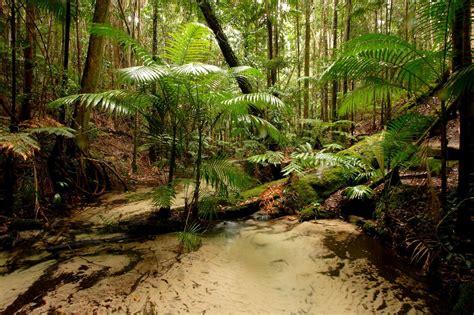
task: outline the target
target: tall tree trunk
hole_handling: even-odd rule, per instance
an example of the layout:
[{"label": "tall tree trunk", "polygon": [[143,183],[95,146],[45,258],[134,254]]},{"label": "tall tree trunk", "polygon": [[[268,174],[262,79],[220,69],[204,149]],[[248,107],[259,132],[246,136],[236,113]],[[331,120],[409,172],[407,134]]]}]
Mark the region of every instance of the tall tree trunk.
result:
[{"label": "tall tree trunk", "polygon": [[[16,98],[17,94],[16,87],[17,82],[16,75],[16,35],[16,0],[10,0],[11,7],[10,10],[10,21],[11,43],[11,76],[12,74],[11,83],[11,98],[10,121],[10,132],[16,132],[18,128],[16,114]],[[13,213],[13,207],[16,182],[15,165],[15,161],[12,156],[8,156],[5,161],[4,166],[4,172],[5,194],[4,203],[5,215],[11,217]]]},{"label": "tall tree trunk", "polygon": [[308,119],[309,115],[309,82],[308,78],[310,73],[310,56],[311,28],[310,24],[311,16],[311,0],[306,0],[305,3],[305,41],[304,64],[304,74],[306,78],[304,82],[304,102],[303,117]]},{"label": "tall tree trunk", "polygon": [[[64,24],[64,34],[63,38],[64,48],[63,63],[62,86],[62,93],[63,95],[67,94],[68,80],[69,55],[70,45],[70,37],[71,15],[71,0],[66,0],[66,14]],[[59,120],[61,123],[65,123],[65,119],[66,117],[65,112],[65,108],[61,106],[60,111]]]},{"label": "tall tree trunk", "polygon": [[267,79],[267,86],[270,87],[274,85],[275,84],[274,79],[274,71],[272,62],[273,58],[273,54],[274,50],[273,45],[273,23],[271,13],[271,9],[268,0],[266,0],[265,3],[266,17],[267,39],[267,56],[268,60]]},{"label": "tall tree trunk", "polygon": [[[345,7],[346,5],[345,16],[345,27],[344,38],[344,42],[348,42],[350,40],[351,28],[351,23],[352,5],[352,1],[350,0],[346,0]],[[347,94],[348,88],[348,81],[346,77],[343,81],[343,95]]]},{"label": "tall tree trunk", "polygon": [[[338,4],[338,0],[334,0],[333,23],[333,58],[335,58],[336,51],[337,45],[337,37],[338,17],[337,8]],[[333,80],[332,85],[332,100],[331,109],[332,113],[331,120],[336,122],[337,118],[337,102],[338,82]]]},{"label": "tall tree trunk", "polygon": [[[80,93],[90,93],[95,91],[97,87],[98,81],[102,66],[102,63],[104,40],[103,38],[92,34],[90,37],[87,55],[82,77]],[[74,119],[75,119],[76,126],[79,130],[80,134],[78,137],[78,145],[82,150],[87,151],[89,146],[87,133],[88,126],[90,119],[90,109],[80,105],[76,112]],[[106,22],[106,20],[110,4],[110,0],[96,0],[94,14],[92,22],[95,23],[102,24]]]},{"label": "tall tree trunk", "polygon": [[26,19],[25,17],[26,25],[26,32],[25,45],[23,50],[24,56],[24,68],[23,97],[21,104],[19,120],[22,121],[27,120],[31,118],[32,106],[32,101],[34,65],[35,45],[35,7],[29,1],[26,5],[25,9]]},{"label": "tall tree trunk", "polygon": [[300,17],[298,5],[299,1],[296,1],[296,37],[297,59],[297,77],[298,81],[297,82],[298,86],[297,103],[297,118],[301,118],[301,83],[299,79],[300,79],[301,75],[301,61],[300,63],[301,58],[300,31]]},{"label": "tall tree trunk", "polygon": [[[231,47],[228,40],[226,35],[223,30],[208,0],[196,0],[199,7],[209,27],[213,32],[223,55],[229,67],[236,67],[240,66],[239,61]],[[242,77],[237,80],[237,82],[243,94],[247,94],[252,93],[252,88],[250,83],[247,79]]]},{"label": "tall tree trunk", "polygon": [[[471,90],[467,90],[458,100],[458,107],[460,114],[460,151],[458,192],[462,201],[458,211],[457,223],[459,232],[462,233],[473,232],[471,218],[473,201],[467,198],[474,198],[474,136],[474,105],[473,94]],[[454,53],[453,56],[453,70],[458,71],[472,64],[471,45],[471,0],[463,0],[463,6],[455,12],[455,19],[453,27],[452,37]]]},{"label": "tall tree trunk", "polygon": [[[322,18],[322,38],[323,58],[326,63],[329,55],[328,48],[328,32],[327,28],[328,26],[327,15],[325,10],[321,10]],[[326,81],[324,84],[323,82],[322,93],[321,119],[324,121],[328,121],[329,100],[328,93],[329,95],[328,84]],[[326,6],[325,0],[322,0],[322,8],[325,8]]]}]

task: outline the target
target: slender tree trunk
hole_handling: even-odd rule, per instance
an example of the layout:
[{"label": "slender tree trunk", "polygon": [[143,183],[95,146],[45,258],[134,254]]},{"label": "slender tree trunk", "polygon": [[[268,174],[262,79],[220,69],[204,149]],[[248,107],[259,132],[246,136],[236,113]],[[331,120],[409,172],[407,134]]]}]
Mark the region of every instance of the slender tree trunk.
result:
[{"label": "slender tree trunk", "polygon": [[300,35],[301,37],[300,30],[300,18],[299,9],[298,5],[299,1],[296,1],[296,37],[297,59],[297,77],[298,81],[297,82],[298,86],[297,101],[297,118],[301,118],[301,83],[299,79],[301,78],[301,52]]},{"label": "slender tree trunk", "polygon": [[35,10],[34,5],[28,2],[25,9],[26,19],[26,36],[25,45],[23,50],[24,54],[24,68],[23,97],[21,104],[19,120],[22,121],[27,120],[31,118],[32,106],[33,80],[34,68],[35,42]]},{"label": "slender tree trunk", "polygon": [[18,123],[16,115],[17,88],[17,59],[16,50],[17,42],[16,38],[17,34],[16,25],[16,0],[11,0],[10,32],[11,30],[11,92],[11,106],[10,129],[11,132],[17,132],[17,123]]},{"label": "slender tree trunk", "polygon": [[[337,45],[338,16],[337,9],[338,4],[338,0],[334,0],[333,23],[333,58],[335,57]],[[338,82],[333,80],[332,85],[332,102],[331,107],[332,114],[331,118],[333,122],[337,120],[337,102]]]},{"label": "slender tree trunk", "polygon": [[[346,0],[345,7],[346,5],[345,28],[344,37],[344,41],[347,42],[350,40],[351,28],[351,23],[352,5],[352,1],[350,0]],[[346,77],[343,81],[343,95],[347,94],[348,88],[348,81]]]},{"label": "slender tree trunk", "polygon": [[304,64],[304,74],[306,78],[304,82],[304,103],[303,116],[305,119],[309,117],[309,100],[310,102],[309,93],[309,82],[308,78],[310,73],[310,58],[311,26],[310,24],[311,20],[311,0],[306,0],[305,3],[305,41]]},{"label": "slender tree trunk", "polygon": [[[71,14],[71,0],[66,0],[66,13],[64,25],[64,40],[63,38],[64,46],[63,64],[62,85],[62,94],[65,95],[67,94],[68,82],[68,74],[69,60],[70,40],[70,36]],[[65,108],[61,106],[59,117],[59,121],[64,124],[66,119]]]},{"label": "slender tree trunk", "polygon": [[[473,233],[471,220],[473,200],[468,198],[474,198],[474,105],[473,94],[471,90],[466,90],[462,96],[458,99],[458,107],[460,114],[460,150],[458,190],[461,201],[458,211],[457,222],[458,231],[461,233]],[[452,37],[454,54],[453,55],[453,71],[459,71],[472,64],[471,45],[471,0],[463,0],[463,6],[455,12],[455,19],[453,27]]]},{"label": "slender tree trunk", "polygon": [[202,154],[202,142],[204,122],[200,122],[200,125],[198,129],[198,149],[196,163],[196,168],[195,187],[193,195],[193,199],[191,208],[192,214],[191,212],[191,217],[193,221],[198,221],[198,206],[200,191],[201,176]]},{"label": "slender tree trunk", "polygon": [[[80,93],[90,93],[96,90],[102,66],[102,60],[104,49],[104,38],[95,35],[91,35],[90,37],[87,55],[82,77]],[[78,137],[78,144],[82,150],[87,151],[89,146],[87,133],[88,126],[90,119],[90,109],[87,108],[81,105],[77,110],[74,118],[75,118],[76,127],[80,130],[80,134]],[[110,0],[96,0],[93,19],[93,23],[105,23],[110,5]]]},{"label": "slender tree trunk", "polygon": [[[223,55],[229,67],[236,67],[240,66],[239,61],[231,47],[227,38],[208,0],[196,0],[199,7],[209,27],[213,32]],[[252,93],[252,88],[250,82],[245,78],[239,78],[237,82],[243,94],[247,94]]]},{"label": "slender tree trunk", "polygon": [[[11,90],[11,101],[10,132],[16,132],[18,128],[16,114],[16,93],[17,95],[16,86],[16,64],[17,60],[16,55],[16,0],[10,0],[11,7],[10,10],[10,21],[11,43],[11,73],[12,77]],[[5,209],[5,216],[11,217],[13,213],[13,207],[16,182],[15,165],[15,161],[12,156],[8,156],[5,161],[4,166],[5,197],[4,201]]]},{"label": "slender tree trunk", "polygon": [[267,39],[267,53],[268,63],[269,67],[267,71],[267,86],[270,87],[274,85],[274,76],[272,60],[273,60],[273,25],[271,13],[271,9],[269,5],[268,0],[266,0],[265,3],[266,17]]},{"label": "slender tree trunk", "polygon": [[[328,45],[328,24],[326,10],[321,10],[322,18],[322,36],[323,58],[326,63],[329,56]],[[328,114],[329,108],[329,95],[328,82],[324,82],[322,89],[322,96],[321,117],[324,122],[329,120]],[[326,6],[325,0],[322,0],[322,8],[325,8]]]}]

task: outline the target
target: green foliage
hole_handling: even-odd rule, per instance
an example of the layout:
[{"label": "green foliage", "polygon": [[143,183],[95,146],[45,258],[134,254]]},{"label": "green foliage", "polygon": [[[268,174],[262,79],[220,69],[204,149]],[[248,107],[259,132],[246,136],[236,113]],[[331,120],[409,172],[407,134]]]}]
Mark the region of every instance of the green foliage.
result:
[{"label": "green foliage", "polygon": [[374,192],[369,186],[365,185],[359,185],[355,186],[349,187],[344,190],[344,195],[346,196],[350,199],[367,199],[371,198],[374,194]]},{"label": "green foliage", "polygon": [[247,159],[248,161],[252,163],[263,164],[270,164],[277,165],[281,164],[284,158],[284,154],[282,152],[278,151],[267,151],[263,154],[255,155],[248,158]]},{"label": "green foliage", "polygon": [[153,197],[153,202],[156,207],[171,207],[172,203],[176,196],[176,191],[173,185],[162,185],[153,189],[153,193],[152,191]]},{"label": "green foliage", "polygon": [[387,129],[384,134],[383,140],[381,144],[384,153],[384,157],[388,168],[394,167],[408,161],[409,159],[418,149],[414,143],[424,132],[431,121],[431,119],[418,113],[408,113],[389,122]]},{"label": "green foliage", "polygon": [[199,231],[202,229],[198,223],[193,223],[191,224],[186,226],[183,231],[179,232],[177,232],[177,237],[179,241],[182,245],[185,251],[188,252],[194,251],[198,249],[200,247],[201,243],[201,239],[199,235]]},{"label": "green foliage", "polygon": [[4,132],[0,132],[0,149],[4,150],[8,154],[12,154],[25,160],[33,156],[35,152],[40,150],[40,145],[36,140],[32,138],[30,134],[25,132],[14,133]]},{"label": "green foliage", "polygon": [[205,62],[209,53],[210,29],[205,25],[198,23],[188,23],[181,26],[176,32],[171,35],[172,39],[167,44],[165,57],[173,63],[177,65],[181,65],[196,62]]},{"label": "green foliage", "polygon": [[12,154],[25,160],[26,160],[35,155],[35,153],[40,151],[41,147],[35,134],[43,134],[61,136],[68,138],[74,137],[74,130],[67,127],[42,127],[38,128],[30,128],[16,133],[12,133],[0,130],[0,149],[4,150],[8,154]]},{"label": "green foliage", "polygon": [[226,158],[221,156],[214,157],[215,158],[205,161],[202,166],[202,172],[204,180],[214,188],[221,194],[228,194],[228,190],[241,189],[247,187],[249,183],[249,178],[240,168]]},{"label": "green foliage", "polygon": [[133,50],[136,55],[146,66],[150,66],[156,64],[155,58],[147,52],[147,50],[134,39],[130,37],[127,33],[117,29],[109,25],[99,24],[94,24],[90,29],[90,33],[94,35],[101,36],[112,39],[120,44],[124,47],[128,48],[129,47]]}]

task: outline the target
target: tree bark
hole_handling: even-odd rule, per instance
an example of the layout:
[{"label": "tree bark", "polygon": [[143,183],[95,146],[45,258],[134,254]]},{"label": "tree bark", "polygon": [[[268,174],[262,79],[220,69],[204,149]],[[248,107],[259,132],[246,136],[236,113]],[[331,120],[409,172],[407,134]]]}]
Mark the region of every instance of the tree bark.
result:
[{"label": "tree bark", "polygon": [[303,118],[309,118],[309,82],[308,78],[310,73],[310,53],[311,29],[310,25],[311,13],[311,0],[306,0],[305,5],[305,41],[304,64],[304,74],[306,78],[304,82],[304,98]]},{"label": "tree bark", "polygon": [[[334,0],[333,22],[333,58],[335,57],[337,45],[337,35],[338,17],[337,8],[338,4],[338,0]],[[337,118],[337,102],[338,82],[333,80],[332,85],[332,100],[331,109],[332,113],[331,120],[336,122]]]},{"label": "tree bark", "polygon": [[265,3],[266,17],[267,39],[267,56],[268,60],[267,75],[267,87],[272,87],[275,83],[274,71],[272,62],[273,58],[273,54],[274,50],[273,45],[273,23],[271,13],[271,9],[268,0],[266,0]]},{"label": "tree bark", "polygon": [[[350,40],[351,26],[351,21],[352,5],[352,1],[350,0],[346,0],[346,4],[345,2],[346,8],[345,24],[344,41],[347,42]],[[343,81],[343,95],[347,94],[348,88],[348,80],[345,78]]]},{"label": "tree bark", "polygon": [[[95,91],[97,87],[102,64],[104,40],[103,38],[92,34],[90,37],[87,55],[82,77],[80,93],[90,93]],[[89,145],[88,142],[88,138],[86,133],[90,119],[90,110],[83,106],[79,106],[74,117],[76,125],[80,132],[78,139],[78,143],[81,149],[87,151]],[[96,0],[94,14],[92,22],[102,24],[106,22],[106,20],[110,4],[110,0]]]},{"label": "tree bark", "polygon": [[[322,42],[323,56],[325,61],[327,62],[328,56],[328,46],[327,33],[328,35],[327,29],[328,25],[327,20],[327,15],[325,10],[322,10]],[[322,92],[321,116],[322,121],[328,121],[328,112],[329,102],[328,93],[329,95],[328,82],[323,83]],[[323,9],[326,5],[325,0],[323,0],[322,5]]]},{"label": "tree bark", "polygon": [[23,50],[24,56],[24,74],[23,91],[24,95],[21,103],[19,120],[22,121],[26,120],[31,119],[33,83],[34,79],[33,75],[34,71],[35,39],[35,9],[33,5],[29,1],[26,5],[25,12],[26,16],[25,20],[26,28],[26,32],[25,45]]},{"label": "tree bark", "polygon": [[[62,86],[62,94],[64,95],[67,93],[68,81],[69,54],[70,48],[70,37],[71,15],[71,0],[66,0],[66,12],[64,24],[64,34],[63,38],[64,48],[63,63]],[[64,124],[66,117],[65,112],[65,108],[61,106],[59,116],[59,121]]]},{"label": "tree bark", "polygon": [[[467,90],[457,101],[460,115],[460,156],[459,167],[458,190],[461,200],[465,200],[474,197],[474,136],[474,107],[473,94],[471,90]],[[455,19],[453,27],[452,38],[454,54],[453,55],[453,70],[458,71],[472,64],[471,45],[471,0],[463,0],[463,6],[455,12]],[[459,232],[464,233],[471,231],[471,217],[472,201],[470,202],[464,202],[458,211],[457,223]]]},{"label": "tree bark", "polygon": [[[225,60],[229,67],[236,67],[240,66],[239,61],[229,43],[228,39],[223,30],[208,0],[197,0],[197,3],[209,27],[213,32],[223,55]],[[246,78],[240,77],[237,82],[243,94],[247,94],[252,93],[252,88],[250,82]]]}]

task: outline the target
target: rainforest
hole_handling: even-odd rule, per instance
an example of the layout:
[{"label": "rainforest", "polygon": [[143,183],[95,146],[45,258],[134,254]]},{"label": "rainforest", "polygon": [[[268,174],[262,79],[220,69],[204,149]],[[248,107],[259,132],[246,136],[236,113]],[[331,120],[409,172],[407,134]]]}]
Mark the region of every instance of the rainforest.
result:
[{"label": "rainforest", "polygon": [[473,5],[467,0],[0,0],[0,314],[474,314],[474,128]]}]

